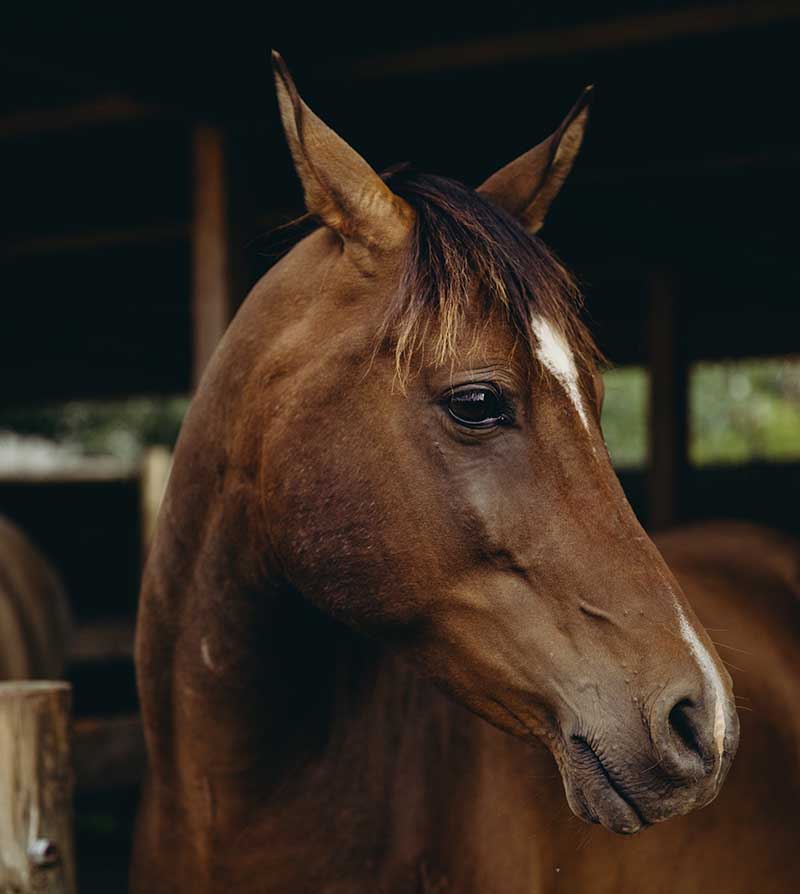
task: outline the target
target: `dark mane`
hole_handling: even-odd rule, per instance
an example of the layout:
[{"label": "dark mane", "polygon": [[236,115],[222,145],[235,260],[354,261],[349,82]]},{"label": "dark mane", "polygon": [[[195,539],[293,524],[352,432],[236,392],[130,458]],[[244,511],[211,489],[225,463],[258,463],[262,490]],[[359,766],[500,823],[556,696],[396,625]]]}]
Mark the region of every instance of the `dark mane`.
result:
[{"label": "dark mane", "polygon": [[435,356],[442,363],[454,357],[456,343],[469,316],[473,318],[476,299],[480,320],[499,310],[533,356],[537,342],[531,324],[531,313],[540,314],[563,333],[575,355],[576,363],[591,366],[602,358],[580,317],[581,293],[573,277],[540,239],[526,232],[512,216],[481,197],[477,192],[453,180],[417,171],[405,165],[384,175],[391,189],[413,207],[416,213],[415,229],[406,259],[401,286],[388,311],[384,330],[396,340],[398,369],[402,377],[407,374],[412,356],[433,323],[437,326]]}]

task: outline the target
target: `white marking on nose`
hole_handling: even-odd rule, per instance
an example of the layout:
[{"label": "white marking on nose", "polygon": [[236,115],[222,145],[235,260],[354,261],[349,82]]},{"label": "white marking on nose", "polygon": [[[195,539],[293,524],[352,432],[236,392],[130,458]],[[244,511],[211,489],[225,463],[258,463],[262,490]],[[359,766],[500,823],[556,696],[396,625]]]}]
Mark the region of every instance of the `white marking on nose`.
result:
[{"label": "white marking on nose", "polygon": [[719,757],[716,773],[717,777],[721,769],[726,728],[725,706],[725,690],[719,673],[708,651],[699,639],[695,630],[686,617],[680,604],[675,600],[682,635],[689,645],[690,649],[712,689],[715,697],[713,735],[714,741]]},{"label": "white marking on nose", "polygon": [[589,424],[579,386],[579,379],[573,356],[569,346],[563,335],[540,315],[532,315],[532,326],[539,345],[536,357],[564,388],[572,401],[585,428],[589,431]]}]

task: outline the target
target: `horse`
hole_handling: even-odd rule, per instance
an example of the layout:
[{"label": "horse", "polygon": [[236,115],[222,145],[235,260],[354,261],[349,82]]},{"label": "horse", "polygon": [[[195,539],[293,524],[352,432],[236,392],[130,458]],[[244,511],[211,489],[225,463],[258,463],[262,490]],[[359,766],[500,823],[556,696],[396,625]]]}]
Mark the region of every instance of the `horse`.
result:
[{"label": "horse", "polygon": [[59,679],[64,673],[67,647],[71,626],[69,603],[60,576],[43,554],[11,520],[0,516],[0,681],[14,681],[34,679]]},{"label": "horse", "polygon": [[[136,641],[137,675],[150,764],[137,825],[131,882],[134,892],[345,894],[529,894],[539,892],[787,891],[799,870],[791,825],[797,793],[797,543],[754,529],[710,526],[652,541],[638,524],[611,466],[599,423],[603,394],[599,355],[582,320],[575,281],[537,234],[577,155],[588,119],[588,91],[549,138],[489,177],[478,190],[405,166],[382,177],[304,103],[281,57],[273,57],[282,123],[310,213],[321,223],[255,285],[224,336],[193,398],[176,447],[173,469],[143,577]],[[741,733],[731,674],[710,636],[720,626],[725,649],[748,649],[751,674],[736,681],[752,701],[738,762],[726,784]]]}]

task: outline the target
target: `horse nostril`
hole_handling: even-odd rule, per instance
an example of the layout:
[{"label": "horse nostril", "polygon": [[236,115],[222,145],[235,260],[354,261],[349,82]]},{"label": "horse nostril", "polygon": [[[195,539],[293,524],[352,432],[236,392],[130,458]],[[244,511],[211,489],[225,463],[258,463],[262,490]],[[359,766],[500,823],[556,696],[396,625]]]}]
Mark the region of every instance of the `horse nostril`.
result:
[{"label": "horse nostril", "polygon": [[668,723],[671,730],[685,747],[689,751],[703,759],[703,749],[694,723],[689,713],[690,709],[694,707],[693,703],[688,699],[682,699],[674,705],[668,716]]}]

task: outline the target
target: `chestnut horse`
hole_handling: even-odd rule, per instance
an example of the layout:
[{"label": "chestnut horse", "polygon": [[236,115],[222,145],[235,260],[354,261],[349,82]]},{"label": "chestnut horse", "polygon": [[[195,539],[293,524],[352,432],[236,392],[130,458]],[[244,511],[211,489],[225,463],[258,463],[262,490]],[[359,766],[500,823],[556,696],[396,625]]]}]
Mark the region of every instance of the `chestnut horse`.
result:
[{"label": "chestnut horse", "polygon": [[[694,531],[662,541],[678,580],[628,506],[607,455],[599,423],[602,387],[593,344],[578,317],[574,282],[536,234],[579,149],[587,116],[586,94],[549,139],[493,175],[477,191],[405,167],[383,179],[302,102],[281,60],[274,59],[282,120],[310,212],[322,222],[256,285],[221,342],[185,420],[143,585],[137,641],[138,679],[151,766],[137,830],[134,891],[245,894],[628,892],[784,891],[798,870],[790,819],[795,809],[798,741],[796,547],[771,535],[737,528]],[[736,753],[740,731],[731,678],[691,604],[727,644],[752,651],[753,673],[742,680],[755,708],[735,778],[711,808]],[[620,835],[582,826],[572,815]]]},{"label": "chestnut horse", "polygon": [[69,601],[59,574],[47,558],[10,519],[0,516],[0,681],[43,679],[63,678],[71,626]]}]

